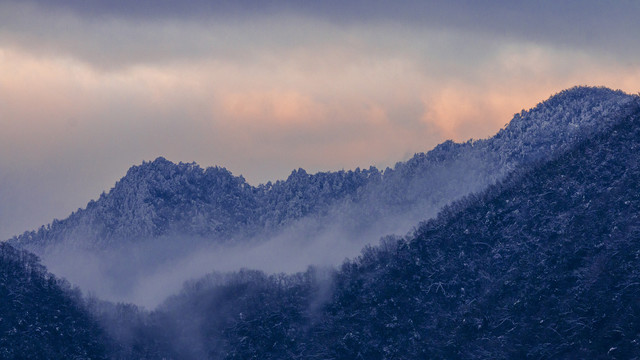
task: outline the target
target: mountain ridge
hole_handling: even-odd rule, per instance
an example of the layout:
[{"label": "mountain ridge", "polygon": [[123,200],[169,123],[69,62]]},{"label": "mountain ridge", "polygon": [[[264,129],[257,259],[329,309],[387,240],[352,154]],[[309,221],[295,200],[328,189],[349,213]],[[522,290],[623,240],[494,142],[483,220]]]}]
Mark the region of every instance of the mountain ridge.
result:
[{"label": "mountain ridge", "polygon": [[40,264],[36,256],[26,251],[16,249],[6,243],[0,243],[0,308],[0,358],[6,359],[25,358],[83,358],[106,359],[106,349],[109,344],[106,335],[95,320],[84,307],[79,291],[71,289],[68,283],[47,272],[46,268]]},{"label": "mountain ridge", "polygon": [[[409,203],[418,208],[425,205],[415,204],[426,198],[438,208],[448,201],[437,198],[425,184],[424,177],[431,177],[429,187],[439,180],[432,175],[434,167],[454,165],[453,171],[466,172],[463,165],[454,164],[461,159],[470,163],[475,159],[482,167],[469,169],[480,174],[482,184],[466,183],[453,185],[465,189],[457,192],[459,196],[478,190],[501,177],[522,163],[560,151],[593,132],[598,132],[611,125],[616,113],[639,97],[604,88],[575,87],[558,93],[530,110],[517,113],[509,124],[489,139],[455,143],[449,140],[426,153],[418,153],[407,161],[381,171],[373,167],[366,170],[308,173],[302,169],[294,170],[287,179],[254,186],[249,185],[242,176],[235,176],[223,167],[210,167],[203,169],[195,163],[173,163],[162,157],[130,168],[111,190],[64,219],[12,238],[10,242],[16,246],[45,245],[69,239],[85,245],[89,242],[108,243],[179,233],[222,239],[238,237],[266,228],[275,229],[306,216],[325,213],[333,206],[363,202],[379,216],[389,215],[390,210],[402,213]],[[550,120],[544,118],[550,113],[562,112],[565,107],[571,113]],[[362,211],[342,210],[354,218]],[[444,189],[449,184],[437,184]],[[452,191],[445,191],[444,198]],[[423,220],[415,217],[412,222]],[[445,183],[450,179],[440,179]]]}]

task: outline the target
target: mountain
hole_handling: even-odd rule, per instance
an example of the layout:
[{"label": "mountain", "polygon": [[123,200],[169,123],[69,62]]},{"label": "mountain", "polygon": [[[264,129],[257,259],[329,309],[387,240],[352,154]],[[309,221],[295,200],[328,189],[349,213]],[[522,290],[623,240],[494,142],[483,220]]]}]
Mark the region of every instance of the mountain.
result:
[{"label": "mountain", "polygon": [[412,234],[402,238],[387,237],[378,247],[366,247],[359,258],[344,263],[339,270],[326,273],[314,268],[295,275],[265,275],[259,272],[244,271],[224,276],[215,274],[188,284],[180,295],[175,296],[155,311],[128,323],[136,332],[134,351],[145,351],[168,358],[260,359],[391,359],[443,358],[447,359],[586,358],[638,359],[640,352],[640,175],[640,107],[637,103],[609,129],[583,138],[575,146],[552,157],[523,166],[483,192],[466,197],[445,208],[436,218],[423,223]]},{"label": "mountain", "polygon": [[63,242],[87,247],[116,245],[123,242],[177,234],[182,235],[207,237],[220,240],[265,228],[270,229],[306,215],[336,199],[343,198],[352,194],[372,177],[378,174],[377,170],[328,172],[309,175],[302,169],[296,170],[284,181],[252,187],[241,177],[235,177],[228,170],[218,167],[203,169],[194,163],[173,163],[161,157],[153,161],[132,167],[108,194],[103,193],[97,201],[91,201],[85,209],[80,209],[63,220],[54,220],[52,224],[42,227],[37,231],[27,232],[10,240],[13,244],[35,248]]},{"label": "mountain", "polygon": [[36,359],[81,359],[100,359],[107,358],[105,334],[93,318],[86,311],[78,291],[71,289],[67,283],[54,277],[40,264],[36,256],[23,250],[18,250],[5,243],[0,243],[0,358],[5,359],[25,358]]},{"label": "mountain", "polygon": [[422,153],[383,172],[375,169],[308,174],[303,169],[295,170],[286,180],[255,187],[221,167],[200,168],[197,164],[173,163],[163,158],[132,167],[110,191],[68,217],[11,239],[13,245],[30,249],[41,255],[47,246],[65,243],[84,248],[106,248],[141,240],[174,235],[206,238],[214,242],[231,241],[281,229],[303,218],[321,217],[325,223],[338,224],[350,231],[377,226],[374,238],[381,234],[409,231],[415,223],[433,216],[446,204],[469,193],[481,190],[519,166],[565,150],[591,134],[605,130],[638,101],[638,97],[603,88],[577,87],[561,92],[530,110],[516,114],[512,121],[492,138],[485,140],[471,140],[465,143],[445,142],[426,154]]},{"label": "mountain", "polygon": [[417,154],[409,160],[382,171],[372,167],[366,170],[308,173],[302,169],[294,170],[286,180],[255,186],[219,167],[203,169],[196,164],[174,163],[162,158],[133,167],[111,190],[64,219],[9,240],[12,245],[36,253],[53,273],[106,300],[132,302],[153,309],[167,296],[178,291],[184,281],[214,271],[232,271],[248,267],[273,273],[302,271],[311,264],[338,266],[345,258],[357,256],[363,247],[388,234],[407,234],[418,222],[434,217],[446,205],[469,194],[481,191],[520,167],[550,158],[568,150],[584,139],[611,128],[640,102],[639,97],[604,88],[575,87],[557,94],[528,111],[523,111],[493,137],[485,140],[471,140],[464,143],[444,142],[426,154]]}]

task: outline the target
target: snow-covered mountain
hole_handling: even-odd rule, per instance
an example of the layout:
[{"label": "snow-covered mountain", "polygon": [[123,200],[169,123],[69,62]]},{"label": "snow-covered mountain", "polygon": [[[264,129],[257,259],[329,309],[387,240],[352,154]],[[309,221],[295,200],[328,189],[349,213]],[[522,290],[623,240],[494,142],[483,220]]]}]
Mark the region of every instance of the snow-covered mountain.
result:
[{"label": "snow-covered mountain", "polygon": [[150,307],[156,307],[163,298],[178,290],[184,281],[214,271],[233,271],[247,267],[274,273],[302,271],[312,264],[336,266],[346,258],[356,256],[364,246],[377,242],[381,236],[406,233],[420,222],[433,217],[446,205],[468,194],[481,191],[519,167],[547,159],[570,148],[583,139],[612,127],[640,102],[639,97],[603,88],[578,87],[560,92],[530,110],[517,114],[509,124],[492,138],[458,143],[447,141],[425,154],[416,154],[410,161],[397,163],[393,169],[371,169],[310,174],[301,169],[295,170],[287,179],[254,187],[223,168],[215,167],[204,169],[195,164],[173,163],[162,158],[133,167],[110,191],[68,217],[11,239],[10,244],[35,252],[51,271],[87,291],[108,300],[132,302]]},{"label": "snow-covered mountain", "polygon": [[[357,258],[328,273],[314,268],[294,275],[272,275],[246,270],[227,275],[213,274],[186,285],[182,293],[173,297],[151,314],[130,307],[116,311],[104,307],[94,310],[103,323],[120,325],[109,332],[125,346],[114,349],[115,357],[137,358],[143,356],[190,359],[212,358],[237,359],[466,359],[636,359],[640,353],[640,167],[640,107],[637,103],[629,114],[620,116],[613,127],[584,139],[561,154],[519,168],[497,184],[446,207],[436,218],[422,224],[414,233],[399,239],[388,238],[377,247],[366,247]],[[134,329],[134,339],[125,335]]]},{"label": "snow-covered mountain", "polygon": [[408,231],[419,221],[434,216],[442,206],[457,198],[481,189],[501,178],[520,165],[543,159],[558,151],[562,151],[594,132],[600,132],[609,127],[637,101],[638,97],[603,88],[576,87],[559,93],[530,110],[516,114],[507,126],[490,139],[457,143],[446,141],[427,153],[422,153],[383,171],[373,169],[309,174],[302,169],[294,170],[287,179],[254,187],[225,169],[218,167],[203,169],[194,163],[173,163],[163,158],[132,167],[122,179],[109,191],[63,220],[55,220],[50,224],[11,239],[12,244],[39,252],[45,247],[61,243],[86,248],[102,248],[156,237],[173,235],[199,237],[218,242],[222,242],[280,229],[306,217],[321,218],[328,223],[352,229],[374,226],[379,234]]}]

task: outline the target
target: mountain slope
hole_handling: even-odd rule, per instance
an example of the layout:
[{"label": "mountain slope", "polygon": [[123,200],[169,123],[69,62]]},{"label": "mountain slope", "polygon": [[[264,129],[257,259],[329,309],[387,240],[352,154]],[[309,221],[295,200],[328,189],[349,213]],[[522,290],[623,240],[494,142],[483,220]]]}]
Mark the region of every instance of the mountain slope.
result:
[{"label": "mountain slope", "polygon": [[[640,113],[606,134],[587,141],[575,150],[555,160],[512,178],[477,199],[468,200],[421,227],[415,238],[391,251],[369,251],[357,262],[344,267],[339,282],[337,295],[329,309],[331,330],[342,329],[322,341],[342,343],[342,355],[362,353],[366,359],[385,356],[416,357],[424,356],[474,358],[556,358],[560,357],[595,358],[633,358],[640,350],[640,308],[637,303],[640,259],[640,173],[637,150],[640,146]],[[355,334],[350,342],[341,338],[345,333]]]},{"label": "mountain slope", "polygon": [[[206,279],[191,286],[160,308],[146,325],[150,329],[163,329],[172,334],[200,334],[197,353],[185,352],[179,335],[156,351],[164,356],[200,357],[236,359],[258,357],[266,359],[289,358],[377,359],[392,358],[459,358],[470,359],[543,358],[604,358],[635,359],[640,355],[640,215],[640,107],[636,107],[607,132],[583,139],[576,147],[552,159],[523,168],[481,194],[470,196],[446,208],[437,218],[421,225],[412,236],[400,240],[388,239],[378,247],[365,249],[357,260],[346,262],[327,285],[313,276],[313,270],[295,277],[272,277],[240,275],[224,282]],[[139,344],[154,343],[150,338],[140,337]],[[203,319],[197,323],[182,320],[191,318]]]},{"label": "mountain slope", "polygon": [[403,230],[407,231],[418,222],[436,215],[442,206],[469,193],[480,191],[519,167],[540,160],[547,159],[553,155],[567,150],[583,139],[606,130],[614,124],[640,101],[638,96],[631,96],[604,88],[575,87],[561,92],[540,103],[535,107],[515,115],[508,125],[494,136],[485,140],[475,140],[460,144],[447,141],[426,154],[418,154],[405,163],[399,163],[383,183],[370,191],[385,217],[391,216],[396,221],[409,222]]},{"label": "mountain slope", "polygon": [[6,359],[21,358],[41,359],[50,358],[68,359],[77,358],[88,358],[95,359],[106,358],[106,347],[104,334],[97,324],[84,309],[77,293],[72,292],[65,283],[58,280],[46,271],[33,254],[15,249],[6,243],[0,243],[0,358]]}]

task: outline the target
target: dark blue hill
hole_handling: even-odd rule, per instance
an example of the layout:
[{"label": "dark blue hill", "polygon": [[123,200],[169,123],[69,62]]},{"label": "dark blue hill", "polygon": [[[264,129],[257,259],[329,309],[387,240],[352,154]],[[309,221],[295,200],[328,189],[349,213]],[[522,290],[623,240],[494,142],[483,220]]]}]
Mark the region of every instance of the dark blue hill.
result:
[{"label": "dark blue hill", "polygon": [[105,335],[94,319],[86,311],[78,291],[72,291],[68,284],[55,278],[39,263],[36,256],[25,251],[17,250],[5,243],[0,243],[0,359],[98,359],[107,358]]},{"label": "dark blue hill", "polygon": [[326,312],[329,320],[314,333],[325,343],[340,344],[330,352],[341,359],[360,355],[368,359],[391,357],[412,358],[635,358],[640,354],[640,307],[637,301],[640,291],[640,168],[640,109],[626,118],[609,132],[584,141],[575,149],[549,162],[518,172],[480,196],[472,196],[444,210],[438,218],[421,226],[413,237],[388,249],[368,249],[359,260],[344,265],[337,277],[336,292]]}]

